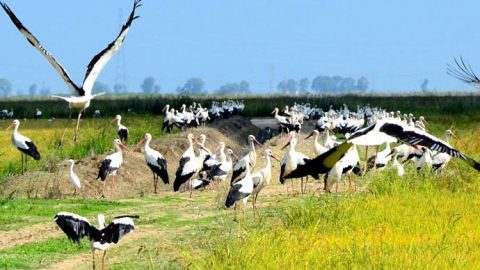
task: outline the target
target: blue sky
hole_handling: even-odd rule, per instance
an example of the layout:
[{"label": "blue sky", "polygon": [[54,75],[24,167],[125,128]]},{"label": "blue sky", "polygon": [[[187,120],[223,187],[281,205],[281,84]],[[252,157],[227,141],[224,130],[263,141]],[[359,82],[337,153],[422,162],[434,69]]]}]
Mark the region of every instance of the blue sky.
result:
[{"label": "blue sky", "polygon": [[[225,83],[248,80],[253,91],[269,91],[272,77],[275,85],[282,79],[307,77],[311,80],[317,75],[366,76],[378,91],[395,91],[418,90],[423,79],[429,78],[429,88],[469,90],[473,89],[446,74],[446,63],[453,63],[453,57],[463,56],[480,74],[478,22],[479,1],[414,0],[394,1],[369,0],[361,1],[326,1],[206,0],[165,0],[159,1],[145,0],[137,15],[141,16],[133,25],[120,52],[111,60],[98,79],[111,86],[124,77],[116,74],[125,74],[128,87],[133,90],[139,90],[144,77],[153,76],[165,91],[172,91],[191,77],[201,77],[206,83],[206,89],[213,90]],[[133,0],[93,0],[71,1],[49,0],[38,1],[24,0],[11,0],[6,2],[25,25],[59,61],[78,84],[82,83],[86,67],[91,58],[115,38],[131,9]],[[0,16],[0,77],[9,79],[16,89],[26,90],[33,83],[50,87],[53,92],[68,93],[67,88],[50,64],[27,42],[1,9]]]}]

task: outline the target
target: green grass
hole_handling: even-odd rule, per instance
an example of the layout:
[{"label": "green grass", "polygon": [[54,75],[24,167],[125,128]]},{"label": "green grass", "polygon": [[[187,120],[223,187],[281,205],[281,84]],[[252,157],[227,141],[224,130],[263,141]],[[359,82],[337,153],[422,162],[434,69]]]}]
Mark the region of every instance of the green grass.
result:
[{"label": "green grass", "polygon": [[83,247],[80,247],[69,242],[69,240],[65,237],[60,238],[56,238],[41,242],[30,243],[8,249],[2,250],[0,253],[0,268],[5,269],[36,269],[50,265],[53,262],[70,257],[70,256],[87,252],[90,250],[89,244],[87,241],[83,241]]},{"label": "green grass", "polygon": [[[52,122],[45,120],[40,120],[22,121],[19,129],[20,133],[30,138],[37,146],[42,156],[41,161],[35,161],[29,157],[28,164],[28,170],[40,169],[49,171],[62,161],[71,158],[76,160],[93,155],[102,154],[113,148],[112,144],[114,139],[118,137],[116,133],[116,125],[112,123],[110,118],[89,118],[81,120],[78,143],[74,143],[73,138],[75,127],[75,120],[58,119]],[[129,145],[133,145],[137,143],[146,132],[150,132],[155,139],[164,135],[160,130],[163,117],[157,116],[124,115],[122,123],[128,127],[130,132]],[[11,131],[5,131],[2,127],[0,130],[0,145],[4,146],[0,153],[0,184],[11,176],[18,175],[21,171],[21,167],[20,152],[11,144]],[[5,127],[11,123],[6,121],[3,122]],[[59,146],[60,141],[62,143],[60,148]]]}]

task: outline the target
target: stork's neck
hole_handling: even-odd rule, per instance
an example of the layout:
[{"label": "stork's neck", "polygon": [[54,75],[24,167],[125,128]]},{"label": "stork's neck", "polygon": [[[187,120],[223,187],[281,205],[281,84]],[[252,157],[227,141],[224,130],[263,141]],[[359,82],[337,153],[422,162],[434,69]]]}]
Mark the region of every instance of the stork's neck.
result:
[{"label": "stork's neck", "polygon": [[265,156],[266,160],[266,166],[265,168],[269,171],[271,171],[271,159],[270,155],[267,155]]},{"label": "stork's neck", "polygon": [[146,139],[144,149],[144,151],[147,151],[151,149],[149,145],[151,141],[150,137],[149,139]]},{"label": "stork's neck", "polygon": [[255,146],[253,140],[251,141],[250,142],[251,151],[253,152],[257,151],[255,149]]},{"label": "stork's neck", "polygon": [[71,162],[70,167],[70,173],[73,173],[74,163],[75,162]]},{"label": "stork's neck", "polygon": [[445,139],[447,140],[445,140],[447,143],[448,145],[449,143],[450,136],[447,134],[445,134]]}]

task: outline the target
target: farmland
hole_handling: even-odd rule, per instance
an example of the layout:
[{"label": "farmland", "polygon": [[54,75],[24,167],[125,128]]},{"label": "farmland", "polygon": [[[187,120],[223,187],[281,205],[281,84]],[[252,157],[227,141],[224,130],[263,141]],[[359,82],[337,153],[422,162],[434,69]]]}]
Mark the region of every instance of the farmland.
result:
[{"label": "farmland", "polygon": [[[417,174],[412,164],[406,166],[406,175],[400,179],[392,168],[357,178],[357,191],[340,182],[340,193],[324,194],[318,182],[309,183],[307,194],[287,195],[278,181],[279,165],[274,162],[272,183],[259,196],[261,218],[253,219],[250,204],[238,223],[232,221],[232,211],[223,208],[228,186],[221,186],[218,191],[207,190],[195,193],[191,200],[186,193],[173,193],[170,186],[162,186],[159,196],[152,193],[151,174],[143,162],[143,155],[132,148],[146,131],[153,134],[155,148],[166,155],[172,179],[179,158],[186,146],[185,133],[164,134],[160,132],[161,110],[164,104],[190,104],[192,99],[144,98],[130,99],[100,99],[94,101],[88,113],[100,108],[105,117],[94,119],[88,116],[80,123],[80,139],[76,145],[72,142],[74,122],[63,118],[68,114],[65,104],[57,101],[33,101],[32,105],[44,111],[45,119],[22,121],[20,131],[35,141],[43,155],[41,162],[29,161],[27,174],[19,175],[20,156],[10,142],[10,133],[1,128],[0,135],[0,183],[0,267],[8,269],[34,269],[39,268],[62,269],[90,269],[91,257],[87,240],[81,248],[71,244],[52,221],[53,214],[60,211],[74,212],[93,220],[98,213],[104,213],[108,219],[121,214],[138,214],[137,229],[109,251],[107,256],[109,269],[230,269],[409,268],[419,269],[430,268],[468,269],[479,268],[480,218],[476,211],[480,205],[480,178],[478,173],[459,160],[452,160],[445,171],[438,175],[427,172]],[[424,115],[429,122],[428,130],[439,137],[447,129],[452,129],[457,136],[451,144],[476,160],[480,160],[480,100],[479,96],[421,97],[387,97],[345,96],[341,97],[267,98],[244,98],[248,117],[269,115],[273,104],[279,107],[296,102],[309,102],[327,109],[330,104],[338,106],[345,103],[354,108],[356,104],[378,106]],[[112,141],[116,136],[111,117],[120,111],[126,124],[130,129],[132,137],[128,144],[132,151],[125,154],[125,164],[120,172],[117,190],[108,190],[106,199],[99,199],[100,184],[95,180],[99,159],[112,148]],[[245,152],[245,136],[256,131],[245,118],[234,118],[210,124],[208,128],[193,130],[195,134],[206,133],[208,148],[214,149],[217,142],[222,140],[237,153]],[[66,167],[61,161],[74,157],[84,186],[79,195],[73,197]],[[28,115],[22,101],[0,101],[0,108],[13,108],[19,116]],[[265,144],[281,157],[285,138],[274,138]],[[313,157],[312,143],[301,138],[298,150]],[[257,166],[263,167],[263,159],[258,158]],[[211,100],[207,98],[201,103],[207,106]],[[303,129],[313,129],[310,121]],[[9,121],[0,121],[5,128]]]}]

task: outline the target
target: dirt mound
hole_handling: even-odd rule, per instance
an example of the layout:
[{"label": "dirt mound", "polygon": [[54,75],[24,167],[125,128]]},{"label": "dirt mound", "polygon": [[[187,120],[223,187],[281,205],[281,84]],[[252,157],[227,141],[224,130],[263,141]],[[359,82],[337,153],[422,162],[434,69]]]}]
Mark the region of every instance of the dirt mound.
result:
[{"label": "dirt mound", "polygon": [[[197,136],[204,133],[207,137],[206,147],[214,151],[221,140],[238,155],[243,155],[246,151],[248,134],[258,134],[258,129],[249,120],[242,117],[233,117],[228,119],[215,121],[206,128],[199,128],[184,132],[169,135],[152,141],[151,147],[163,154],[167,161],[170,185],[160,184],[160,193],[171,192],[171,186],[175,178],[175,173],[178,166],[178,160],[188,146],[186,135],[189,131]],[[52,173],[40,171],[29,172],[24,175],[14,177],[0,188],[0,195],[6,196],[14,192],[14,196],[18,198],[24,197],[37,198],[58,198],[73,197],[74,190],[69,178],[69,165],[61,162]],[[124,152],[123,157],[124,161],[116,176],[115,187],[112,188],[111,176],[106,179],[105,197],[110,198],[124,198],[141,196],[146,193],[153,193],[153,186],[152,173],[145,163],[143,153],[137,148],[135,151]],[[110,152],[102,155],[85,158],[76,162],[74,170],[81,180],[82,186],[81,190],[77,192],[76,197],[91,198],[97,198],[101,197],[102,182],[96,179],[101,160]]]}]

